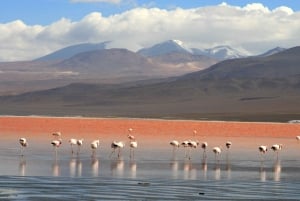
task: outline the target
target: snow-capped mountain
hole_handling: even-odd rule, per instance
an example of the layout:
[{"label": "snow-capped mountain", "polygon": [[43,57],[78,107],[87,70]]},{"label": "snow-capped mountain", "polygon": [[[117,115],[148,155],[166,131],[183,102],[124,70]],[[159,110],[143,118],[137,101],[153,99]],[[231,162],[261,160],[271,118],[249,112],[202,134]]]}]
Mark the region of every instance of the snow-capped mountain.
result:
[{"label": "snow-capped mountain", "polygon": [[250,56],[237,50],[229,46],[217,46],[209,49],[200,50],[202,49],[192,48],[194,54],[199,55],[204,55],[218,59],[222,60],[227,59],[241,58]]},{"label": "snow-capped mountain", "polygon": [[144,48],[136,52],[144,56],[149,57],[159,56],[164,54],[168,54],[176,52],[177,53],[187,53],[195,55],[202,55],[211,57],[220,60],[238,58],[245,57],[249,55],[244,54],[239,51],[228,46],[219,46],[208,49],[191,48],[186,46],[182,41],[176,40],[169,40],[158,44],[156,44],[148,48]]},{"label": "snow-capped mountain", "polygon": [[111,42],[107,41],[104,41],[106,42],[96,43],[86,43],[78,44],[66,47],[44,56],[37,59],[35,60],[39,61],[43,61],[60,60],[71,58],[73,56],[80,53],[97,50],[107,49],[107,45]]},{"label": "snow-capped mountain", "polygon": [[258,56],[264,57],[269,56],[271,56],[272,55],[283,51],[287,49],[285,48],[279,47],[275,47],[277,48],[274,48],[270,50],[269,50],[264,53]]},{"label": "snow-capped mountain", "polygon": [[144,48],[139,50],[137,53],[147,57],[152,57],[176,52],[177,53],[192,53],[192,52],[189,48],[185,47],[182,41],[178,40],[168,40],[154,45],[148,48]]}]

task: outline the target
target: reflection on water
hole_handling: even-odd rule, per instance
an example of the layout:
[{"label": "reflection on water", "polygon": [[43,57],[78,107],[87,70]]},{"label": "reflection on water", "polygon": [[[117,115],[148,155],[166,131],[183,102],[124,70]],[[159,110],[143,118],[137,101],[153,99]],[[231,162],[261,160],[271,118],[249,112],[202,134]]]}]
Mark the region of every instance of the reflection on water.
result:
[{"label": "reflection on water", "polygon": [[19,168],[19,175],[21,176],[25,176],[26,174],[26,159],[22,156],[20,157]]},{"label": "reflection on water", "polygon": [[136,178],[137,174],[137,164],[135,160],[130,160],[130,168],[131,178]]},{"label": "reflection on water", "polygon": [[111,172],[113,176],[123,176],[124,170],[124,161],[122,157],[119,158],[111,161]]},{"label": "reflection on water", "polygon": [[264,165],[264,161],[261,161],[260,169],[259,173],[260,171],[260,181],[265,182],[266,180],[266,171]]},{"label": "reflection on water", "polygon": [[220,180],[221,178],[221,170],[220,165],[221,164],[217,163],[215,165],[214,171],[215,169],[215,180]]},{"label": "reflection on water", "polygon": [[173,154],[171,159],[170,161],[170,165],[172,172],[172,176],[175,180],[176,179],[178,178],[179,162],[176,155]]},{"label": "reflection on water", "polygon": [[52,175],[56,177],[59,176],[60,176],[60,166],[58,160],[54,160],[52,164]]},{"label": "reflection on water", "polygon": [[183,165],[184,177],[185,180],[192,179],[190,180],[195,180],[197,177],[197,170],[193,165],[191,160],[185,160]]},{"label": "reflection on water", "polygon": [[275,164],[274,165],[273,169],[274,173],[273,171],[274,175],[274,181],[280,181],[281,177],[281,162],[280,160],[276,160]]},{"label": "reflection on water", "polygon": [[206,181],[207,179],[207,158],[205,158],[207,157],[203,158],[201,166],[201,168],[203,172],[203,177]]},{"label": "reflection on water", "polygon": [[78,176],[78,177],[82,176],[82,163],[78,155],[76,158],[71,158],[69,162],[70,175],[71,177],[75,177]]},{"label": "reflection on water", "polygon": [[96,177],[99,175],[99,160],[94,156],[92,156],[91,164],[92,174],[95,178]]},{"label": "reflection on water", "polygon": [[227,179],[230,180],[231,180],[231,164],[229,160],[227,160],[226,167],[227,175]]}]

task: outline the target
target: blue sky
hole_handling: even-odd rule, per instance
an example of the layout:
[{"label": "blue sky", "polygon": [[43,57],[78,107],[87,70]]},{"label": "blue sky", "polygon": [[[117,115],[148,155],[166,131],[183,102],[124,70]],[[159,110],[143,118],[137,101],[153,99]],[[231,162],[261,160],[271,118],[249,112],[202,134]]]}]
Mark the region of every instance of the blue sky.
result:
[{"label": "blue sky", "polygon": [[83,17],[92,12],[101,12],[103,16],[109,16],[115,14],[121,13],[127,10],[137,7],[157,7],[163,9],[172,9],[176,7],[187,8],[202,7],[204,6],[217,5],[225,2],[231,5],[244,6],[247,4],[256,2],[261,3],[271,9],[281,6],[286,6],[291,8],[295,11],[299,11],[300,7],[298,0],[262,0],[258,1],[244,0],[229,0],[225,1],[215,0],[172,0],[174,1],[166,0],[153,1],[141,0],[126,0],[119,3],[97,2],[71,2],[71,0],[1,0],[0,5],[0,23],[5,23],[16,20],[21,20],[27,24],[33,25],[36,24],[46,25],[56,21],[62,18],[67,18],[73,21],[79,20]]},{"label": "blue sky", "polygon": [[298,0],[263,0],[257,1],[243,0],[239,1],[229,0],[225,1],[217,0],[161,0],[157,1],[137,0],[0,0],[0,61],[31,60],[71,45],[85,43],[98,43],[110,40],[109,48],[125,48],[132,51],[136,51],[164,41],[173,39],[180,40],[185,47],[205,49],[221,45],[227,45],[239,50],[245,54],[250,55],[260,54],[277,46],[287,48],[300,45],[300,5]]}]

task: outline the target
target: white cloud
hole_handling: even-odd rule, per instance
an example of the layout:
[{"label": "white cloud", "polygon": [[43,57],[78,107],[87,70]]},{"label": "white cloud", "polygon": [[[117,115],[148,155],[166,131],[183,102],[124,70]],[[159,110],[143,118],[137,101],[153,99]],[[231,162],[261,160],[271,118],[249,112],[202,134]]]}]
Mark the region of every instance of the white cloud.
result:
[{"label": "white cloud", "polygon": [[71,2],[76,3],[94,3],[99,2],[103,3],[101,2],[107,3],[118,4],[122,1],[120,0],[70,0]]},{"label": "white cloud", "polygon": [[147,47],[162,41],[172,39],[178,39],[182,41],[190,47],[207,48],[218,45],[229,45],[236,48],[244,49],[254,54],[260,53],[277,46],[288,47],[296,46],[300,44],[300,12],[295,12],[291,9],[287,7],[279,7],[272,10],[261,4],[249,4],[244,7],[231,6],[225,3],[216,6],[202,7],[191,9],[185,9],[177,8],[170,10],[155,8],[137,8],[118,14],[106,17],[97,12],[91,13],[83,18],[79,21],[73,21],[64,18],[49,25],[45,26],[30,26],[25,24],[19,20],[4,24],[0,24],[0,61],[33,59],[69,45],[88,42],[94,42],[113,41],[110,47],[120,47],[129,49],[135,51],[143,47]]}]

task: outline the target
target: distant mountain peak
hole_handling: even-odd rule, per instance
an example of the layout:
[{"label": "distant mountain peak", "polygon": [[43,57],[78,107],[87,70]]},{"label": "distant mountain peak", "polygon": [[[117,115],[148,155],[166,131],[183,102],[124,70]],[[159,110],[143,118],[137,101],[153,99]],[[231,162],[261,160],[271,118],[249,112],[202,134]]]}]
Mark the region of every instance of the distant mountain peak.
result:
[{"label": "distant mountain peak", "polygon": [[145,56],[152,57],[175,52],[182,53],[190,53],[192,52],[189,48],[185,47],[184,43],[182,41],[175,39],[171,40],[169,40],[159,43],[148,48],[144,48],[138,51],[137,53],[138,53]]},{"label": "distant mountain peak", "polygon": [[66,47],[49,54],[39,58],[35,60],[38,61],[45,61],[62,60],[70,58],[75,55],[81,53],[90,51],[107,49],[107,45],[111,42],[109,41],[104,41],[106,42],[96,43],[82,43],[69,46]]},{"label": "distant mountain peak", "polygon": [[184,43],[181,41],[176,39],[172,39],[174,40],[170,40],[173,42],[179,45],[179,46],[183,46]]},{"label": "distant mountain peak", "polygon": [[271,56],[271,55],[282,52],[283,51],[287,49],[285,48],[283,48],[278,46],[274,48],[269,50],[264,53],[259,55],[261,57]]}]

